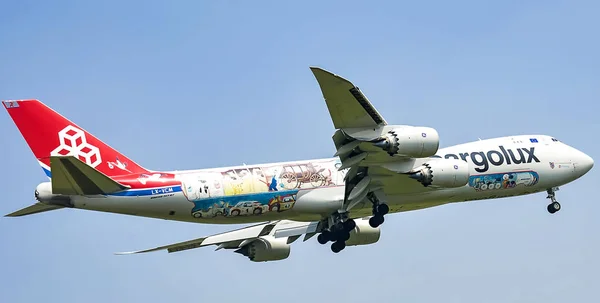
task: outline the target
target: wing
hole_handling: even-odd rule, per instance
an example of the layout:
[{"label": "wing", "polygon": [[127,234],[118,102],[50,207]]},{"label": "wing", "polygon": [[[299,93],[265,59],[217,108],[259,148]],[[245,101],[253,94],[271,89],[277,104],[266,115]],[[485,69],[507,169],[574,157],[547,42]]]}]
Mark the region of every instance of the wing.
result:
[{"label": "wing", "polygon": [[409,126],[399,125],[389,125],[361,91],[349,81],[337,75],[317,67],[310,67],[320,87],[336,130],[333,139],[337,151],[335,156],[339,156],[342,163],[339,170],[347,170],[345,178],[346,191],[344,203],[341,211],[347,211],[367,198],[372,202],[388,200],[391,195],[399,195],[426,192],[432,190],[409,178],[408,173],[425,161],[414,157],[391,154],[393,150],[384,144],[395,144],[390,141],[388,136],[395,136],[397,130],[409,129]]},{"label": "wing", "polygon": [[366,97],[360,90],[360,89],[347,80],[326,70],[316,67],[310,67],[320,86],[335,127],[336,129],[347,128],[369,127],[381,125],[387,125],[387,123]]},{"label": "wing", "polygon": [[170,253],[202,247],[216,245],[216,250],[223,249],[235,249],[242,253],[244,248],[256,241],[267,238],[276,239],[284,239],[287,245],[297,240],[301,235],[305,234],[304,242],[315,235],[319,228],[319,222],[300,222],[288,220],[279,220],[281,221],[268,222],[256,225],[245,227],[240,229],[187,241],[172,244],[149,249],[137,251],[116,253],[120,255],[144,253],[163,250],[167,250]]}]

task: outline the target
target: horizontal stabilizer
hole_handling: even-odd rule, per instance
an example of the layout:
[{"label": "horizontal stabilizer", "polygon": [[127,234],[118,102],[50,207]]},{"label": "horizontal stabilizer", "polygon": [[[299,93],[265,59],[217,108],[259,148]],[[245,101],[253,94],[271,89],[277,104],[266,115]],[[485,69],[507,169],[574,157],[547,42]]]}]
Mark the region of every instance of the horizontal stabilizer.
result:
[{"label": "horizontal stabilizer", "polygon": [[52,193],[66,195],[97,195],[114,193],[130,188],[119,183],[73,156],[50,156],[50,165],[52,173]]},{"label": "horizontal stabilizer", "polygon": [[22,209],[9,214],[5,215],[5,217],[16,217],[34,214],[53,210],[64,208],[64,206],[56,205],[49,205],[42,203],[37,203]]}]

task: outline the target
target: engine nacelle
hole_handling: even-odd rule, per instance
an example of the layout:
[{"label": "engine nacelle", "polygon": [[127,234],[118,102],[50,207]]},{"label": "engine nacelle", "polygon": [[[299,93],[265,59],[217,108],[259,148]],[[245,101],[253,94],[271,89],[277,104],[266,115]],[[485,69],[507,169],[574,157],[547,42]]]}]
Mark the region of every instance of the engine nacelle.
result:
[{"label": "engine nacelle", "polygon": [[352,246],[367,245],[375,243],[380,239],[380,227],[374,228],[369,225],[368,220],[360,219],[355,219],[356,227],[350,233],[350,238],[346,242],[346,246]]},{"label": "engine nacelle", "polygon": [[389,131],[374,143],[377,146],[388,152],[392,156],[401,156],[417,158],[421,158],[433,156],[437,153],[439,146],[439,134],[435,129],[427,127],[408,127],[395,128]]},{"label": "engine nacelle", "polygon": [[270,236],[263,236],[249,244],[235,251],[247,257],[254,262],[258,262],[273,261],[285,259],[290,256],[290,246],[287,242],[287,237],[277,238]]},{"label": "engine nacelle", "polygon": [[427,162],[412,171],[408,176],[420,182],[425,186],[428,186],[444,188],[450,188],[461,187],[467,184],[470,176],[468,163],[462,160],[448,159],[436,159]]}]

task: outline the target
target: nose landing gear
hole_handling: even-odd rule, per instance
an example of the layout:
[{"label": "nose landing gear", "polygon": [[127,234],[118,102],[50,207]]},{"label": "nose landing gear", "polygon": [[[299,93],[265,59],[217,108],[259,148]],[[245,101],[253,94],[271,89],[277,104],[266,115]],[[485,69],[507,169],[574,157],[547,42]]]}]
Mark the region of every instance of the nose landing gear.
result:
[{"label": "nose landing gear", "polygon": [[560,203],[556,200],[555,196],[555,192],[559,189],[555,187],[556,188],[553,188],[547,189],[548,196],[546,197],[551,200],[551,202],[547,207],[548,212],[552,214],[556,213],[557,212],[561,209],[561,207]]}]

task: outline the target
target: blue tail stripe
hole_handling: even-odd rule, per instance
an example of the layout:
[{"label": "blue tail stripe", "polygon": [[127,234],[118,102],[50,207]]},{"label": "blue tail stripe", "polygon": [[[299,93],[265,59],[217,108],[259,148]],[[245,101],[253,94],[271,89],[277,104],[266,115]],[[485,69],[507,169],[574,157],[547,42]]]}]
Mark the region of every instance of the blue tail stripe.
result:
[{"label": "blue tail stripe", "polygon": [[167,187],[155,188],[151,189],[131,190],[129,190],[117,193],[109,194],[109,196],[146,196],[166,194],[181,192],[182,190],[181,186],[169,186]]}]

